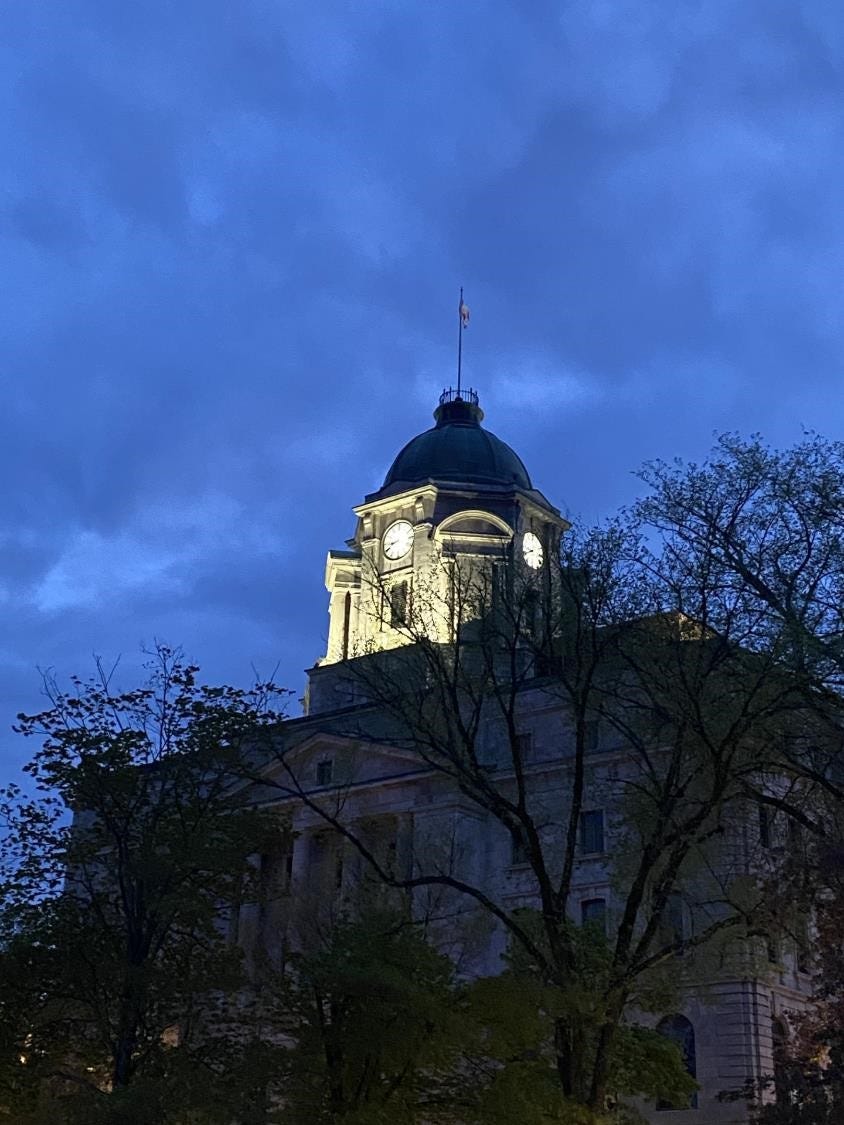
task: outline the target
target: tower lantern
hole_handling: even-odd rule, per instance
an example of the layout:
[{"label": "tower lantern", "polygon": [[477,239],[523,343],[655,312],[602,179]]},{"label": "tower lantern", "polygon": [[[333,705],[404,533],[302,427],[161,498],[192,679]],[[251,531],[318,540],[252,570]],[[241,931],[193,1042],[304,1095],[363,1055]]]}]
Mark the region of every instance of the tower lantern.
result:
[{"label": "tower lantern", "polygon": [[[325,578],[330,597],[327,654],[309,672],[309,711],[334,708],[349,679],[341,667],[348,660],[408,642],[402,624],[414,597],[448,596],[449,569],[479,559],[514,558],[530,570],[549,565],[554,546],[569,524],[543,494],[534,487],[523,461],[509,445],[481,425],[484,418],[477,391],[467,387],[444,388],[434,413],[435,425],[411,439],[397,455],[380,487],[354,508],[358,524],[345,549],[329,551]],[[446,613],[430,625],[438,640],[450,640]]]}]

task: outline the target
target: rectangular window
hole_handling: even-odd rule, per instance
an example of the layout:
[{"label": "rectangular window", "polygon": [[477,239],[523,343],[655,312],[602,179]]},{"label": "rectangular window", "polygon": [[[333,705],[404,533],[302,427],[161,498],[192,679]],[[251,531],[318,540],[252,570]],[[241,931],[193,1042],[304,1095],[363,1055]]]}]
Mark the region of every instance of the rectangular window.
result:
[{"label": "rectangular window", "polygon": [[525,590],[523,610],[523,634],[530,639],[535,639],[539,625],[539,597],[537,591],[533,589]]},{"label": "rectangular window", "polygon": [[773,965],[778,965],[780,960],[779,950],[777,941],[772,935],[768,935],[766,939],[766,952],[768,962]]},{"label": "rectangular window", "polygon": [[604,815],[603,810],[594,810],[580,813],[580,849],[583,854],[603,853],[604,849]]},{"label": "rectangular window", "polygon": [[491,579],[492,602],[494,607],[499,607],[506,606],[508,602],[508,590],[507,586],[508,574],[508,569],[504,564],[496,563],[492,566]]},{"label": "rectangular window", "polygon": [[606,901],[602,898],[586,899],[581,902],[581,921],[582,925],[591,925],[605,934],[606,930]]},{"label": "rectangular window", "polygon": [[389,840],[387,846],[385,864],[385,868],[386,872],[390,877],[394,877],[397,869],[397,863],[398,845],[395,836]]},{"label": "rectangular window", "polygon": [[500,728],[486,725],[479,733],[477,739],[477,756],[478,764],[481,769],[491,771],[497,768],[499,755],[502,748],[502,740]]},{"label": "rectangular window", "polygon": [[488,744],[481,747],[478,753],[478,764],[481,769],[487,772],[493,772],[498,768],[497,753],[497,747]]},{"label": "rectangular window", "polygon": [[797,971],[801,973],[807,973],[811,972],[811,963],[809,930],[808,925],[805,919],[800,919],[797,924],[798,931],[795,937],[794,947],[795,963]]},{"label": "rectangular window", "polygon": [[521,762],[524,763],[531,761],[533,756],[533,734],[530,732],[523,732],[516,735],[516,746],[515,748]]},{"label": "rectangular window", "polygon": [[663,910],[660,928],[660,937],[663,945],[677,945],[677,955],[682,955],[682,946],[687,937],[686,926],[686,915],[682,895],[678,892],[670,892]]},{"label": "rectangular window", "polygon": [[528,861],[528,856],[526,847],[521,833],[513,832],[511,836],[511,859],[510,861],[512,866],[525,865]]},{"label": "rectangular window", "polygon": [[161,1034],[161,1042],[163,1046],[170,1048],[177,1047],[181,1045],[183,1037],[183,1032],[182,1027],[178,1024],[173,1024],[163,1030]]},{"label": "rectangular window", "polygon": [[293,858],[292,854],[270,853],[259,856],[259,894],[260,902],[265,906],[276,900],[279,896],[289,894],[292,882]]},{"label": "rectangular window", "polygon": [[390,589],[389,594],[390,624],[392,628],[397,628],[406,624],[407,620],[408,596],[408,584],[405,580],[394,584]]},{"label": "rectangular window", "polygon": [[597,750],[599,742],[599,725],[597,720],[587,720],[584,725],[584,748],[587,750]]},{"label": "rectangular window", "polygon": [[260,855],[258,865],[258,909],[256,937],[258,947],[266,954],[275,956],[277,952],[275,937],[278,927],[280,901],[290,891],[288,862],[292,865],[292,856],[273,851]]},{"label": "rectangular window", "polygon": [[261,854],[258,861],[259,877],[259,894],[261,902],[265,904],[272,894],[275,871],[274,858],[271,854]]},{"label": "rectangular window", "polygon": [[228,918],[228,930],[227,939],[230,944],[237,944],[240,936],[240,928],[241,910],[242,906],[240,901],[235,901],[231,906]]},{"label": "rectangular window", "polygon": [[761,847],[766,849],[771,847],[771,840],[772,836],[771,827],[771,815],[768,806],[764,804],[759,804],[758,808],[759,824],[759,839]]},{"label": "rectangular window", "polygon": [[324,759],[317,763],[316,772],[316,783],[321,786],[325,786],[331,784],[333,773],[333,761],[330,759]]},{"label": "rectangular window", "polygon": [[228,920],[228,941],[232,944],[237,944],[240,938],[240,933],[241,913],[243,905],[243,896],[246,873],[242,872],[236,883],[234,896],[231,905]]}]

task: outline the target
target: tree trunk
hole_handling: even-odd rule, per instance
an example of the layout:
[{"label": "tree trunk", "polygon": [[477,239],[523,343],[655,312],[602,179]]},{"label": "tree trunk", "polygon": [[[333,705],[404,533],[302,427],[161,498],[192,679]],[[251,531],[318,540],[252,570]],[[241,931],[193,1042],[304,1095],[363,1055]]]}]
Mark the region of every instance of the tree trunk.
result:
[{"label": "tree trunk", "polygon": [[604,1110],[607,1094],[607,1085],[614,1041],[622,1015],[626,998],[618,998],[611,1004],[604,1021],[599,1030],[596,1051],[593,1063],[588,1102],[589,1108],[598,1114]]},{"label": "tree trunk", "polygon": [[346,1100],[343,1070],[343,1052],[338,1029],[340,1022],[340,1016],[337,1005],[331,1002],[328,1004],[330,1014],[328,1022],[324,1026],[324,1054],[328,1075],[328,1097],[330,1112],[338,1117],[346,1110]]},{"label": "tree trunk", "polygon": [[563,1017],[559,1017],[555,1020],[554,1031],[554,1041],[557,1070],[561,1088],[565,1097],[572,1097],[575,1092],[575,1079],[576,1069],[574,1060],[573,1031],[570,1021]]},{"label": "tree trunk", "polygon": [[134,1063],[144,1008],[143,985],[139,981],[135,971],[130,970],[129,974],[124,983],[113,1058],[112,1086],[116,1089],[129,1087],[134,1071]]},{"label": "tree trunk", "polygon": [[112,1082],[113,1089],[119,1089],[129,1087],[134,1068],[133,1061],[137,1046],[137,1020],[129,1009],[121,1016],[120,1029],[116,1038],[113,1061]]}]

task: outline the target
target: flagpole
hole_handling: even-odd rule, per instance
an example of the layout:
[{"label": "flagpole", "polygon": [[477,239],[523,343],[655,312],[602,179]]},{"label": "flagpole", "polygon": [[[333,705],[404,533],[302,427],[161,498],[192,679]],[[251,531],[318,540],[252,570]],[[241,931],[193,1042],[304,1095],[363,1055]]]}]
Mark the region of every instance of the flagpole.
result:
[{"label": "flagpole", "polygon": [[462,350],[463,320],[463,288],[461,285],[458,309],[458,351],[457,374],[457,398],[461,397]]}]

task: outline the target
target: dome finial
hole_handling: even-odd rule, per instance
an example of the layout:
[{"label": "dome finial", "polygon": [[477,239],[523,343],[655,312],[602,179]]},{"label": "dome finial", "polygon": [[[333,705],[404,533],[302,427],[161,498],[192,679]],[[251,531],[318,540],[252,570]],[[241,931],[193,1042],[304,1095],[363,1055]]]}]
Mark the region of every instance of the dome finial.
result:
[{"label": "dome finial", "polygon": [[438,426],[456,422],[479,424],[485,415],[479,405],[479,397],[477,391],[471,388],[465,389],[445,388],[439,398],[439,405],[433,414]]}]

